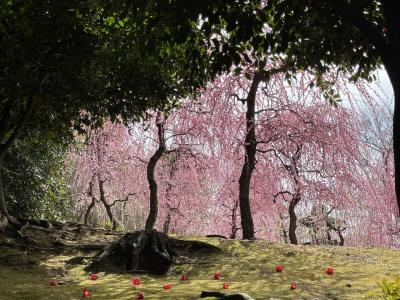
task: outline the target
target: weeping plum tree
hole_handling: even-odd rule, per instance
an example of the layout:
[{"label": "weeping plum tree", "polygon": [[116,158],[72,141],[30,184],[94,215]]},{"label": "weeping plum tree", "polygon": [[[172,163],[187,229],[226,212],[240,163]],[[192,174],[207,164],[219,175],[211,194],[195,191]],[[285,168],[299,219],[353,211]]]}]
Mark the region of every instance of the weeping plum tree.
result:
[{"label": "weeping plum tree", "polygon": [[380,0],[376,1],[365,1],[325,0],[323,1],[310,1],[294,2],[290,4],[285,1],[268,2],[266,8],[271,14],[270,27],[271,25],[271,51],[276,54],[280,53],[284,54],[285,60],[292,65],[294,70],[303,69],[313,70],[320,74],[339,67],[339,72],[344,70],[352,74],[350,80],[357,80],[363,78],[372,81],[375,77],[373,71],[384,65],[394,92],[394,104],[392,133],[394,153],[394,158],[397,205],[400,209],[400,137],[398,133],[400,129],[400,60],[398,54],[400,50],[400,33],[398,29],[400,17],[397,13],[397,3],[393,1]]},{"label": "weeping plum tree", "polygon": [[[286,107],[281,107],[279,116],[273,118],[271,122],[277,122],[280,129],[284,134],[270,143],[264,152],[270,154],[281,174],[281,190],[274,195],[274,203],[280,196],[288,205],[288,213],[289,219],[288,236],[291,244],[298,244],[296,230],[298,223],[295,209],[304,198],[308,198],[308,200],[324,198],[337,204],[344,200],[338,198],[344,196],[339,191],[344,180],[353,179],[352,169],[359,155],[358,145],[359,141],[354,134],[357,130],[356,124],[352,123],[353,116],[344,109],[338,108],[333,111],[329,104],[313,103],[300,107],[293,103],[290,108]],[[334,196],[335,190],[338,196]],[[329,114],[329,118],[324,117]]]},{"label": "weeping plum tree", "polygon": [[[105,210],[112,229],[115,230],[118,225],[122,225],[120,220],[116,216],[116,207],[132,200],[137,193],[126,188],[130,184],[129,180],[135,167],[134,161],[130,159],[131,147],[129,141],[128,129],[124,126],[120,124],[116,124],[106,123],[102,129],[96,129],[89,132],[88,137],[81,149],[73,153],[71,158],[75,160],[75,164],[78,169],[74,179],[77,185],[77,189],[82,189],[85,191],[81,196],[81,200],[85,208],[83,211],[85,224],[87,224],[91,213],[96,205],[100,204]],[[89,201],[88,207],[85,205]]]},{"label": "weeping plum tree", "polygon": [[[303,228],[299,221],[310,214],[310,208],[323,205],[335,208],[329,217],[344,220],[352,219],[346,230],[346,243],[353,245],[361,244],[394,245],[396,237],[392,222],[395,208],[395,196],[387,200],[385,189],[391,186],[394,195],[392,171],[385,172],[384,156],[390,167],[390,155],[377,155],[374,151],[366,150],[366,143],[361,138],[360,132],[368,133],[368,125],[361,121],[360,111],[352,105],[335,108],[326,103],[322,94],[316,89],[309,89],[308,85],[316,78],[312,75],[300,73],[290,85],[285,82],[283,75],[275,74],[267,84],[263,84],[257,93],[255,113],[256,123],[256,164],[252,177],[250,195],[253,212],[254,228],[259,236],[277,240],[282,224],[287,232],[289,225],[289,194],[273,203],[274,194],[287,191],[293,194],[296,190],[296,183],[293,177],[297,173],[300,199],[294,210],[297,218],[295,234],[298,244],[308,238],[308,228]],[[172,149],[187,149],[187,155],[181,152],[169,156],[165,155],[159,160],[155,173],[157,177],[159,204],[157,226],[161,227],[167,221],[170,210],[178,207],[179,211],[171,215],[171,230],[184,234],[203,234],[216,233],[228,236],[240,230],[238,208],[239,191],[237,181],[240,175],[244,151],[243,142],[246,132],[245,106],[233,95],[242,95],[249,86],[249,80],[243,77],[221,76],[201,92],[199,101],[183,103],[181,108],[168,115],[168,122],[164,123],[166,145]],[[141,175],[130,179],[130,185],[137,193],[140,189],[146,193],[143,203],[148,203],[148,189],[146,185],[146,166],[150,156],[158,147],[156,126],[146,131],[139,123],[129,127],[131,148],[129,158],[141,165],[134,170]],[[362,87],[348,86],[346,78],[339,77],[336,81],[344,99],[359,99],[361,94],[365,102],[367,98],[373,101],[374,89],[362,92]],[[133,206],[127,205],[126,210],[131,216],[141,209],[138,205]],[[291,163],[299,147],[296,159],[297,172],[290,173]],[[385,137],[385,131],[381,131],[372,141],[376,142]],[[371,111],[380,111],[374,103],[367,111],[372,116]],[[391,147],[383,143],[382,153]],[[380,207],[376,202],[377,197],[385,204]],[[391,118],[389,112],[385,119]]]}]

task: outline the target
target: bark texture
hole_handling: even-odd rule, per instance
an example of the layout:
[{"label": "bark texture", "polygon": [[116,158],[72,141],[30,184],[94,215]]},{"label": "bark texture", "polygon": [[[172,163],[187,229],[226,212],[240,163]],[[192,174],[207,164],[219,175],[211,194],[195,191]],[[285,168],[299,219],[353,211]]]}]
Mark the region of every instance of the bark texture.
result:
[{"label": "bark texture", "polygon": [[155,169],[158,162],[166,150],[165,141],[164,130],[164,126],[163,121],[157,118],[157,126],[159,143],[159,147],[150,159],[147,168],[147,179],[149,184],[150,196],[150,207],[149,214],[146,221],[145,230],[153,230],[157,219],[158,211],[158,187],[157,183],[155,179]]},{"label": "bark texture", "polygon": [[249,196],[251,179],[256,163],[256,150],[257,150],[255,126],[255,109],[257,89],[262,79],[262,72],[259,71],[255,73],[246,101],[247,108],[246,115],[246,126],[245,149],[245,159],[239,180],[239,201],[241,218],[242,234],[243,239],[255,239],[253,217],[252,217],[250,200]]}]

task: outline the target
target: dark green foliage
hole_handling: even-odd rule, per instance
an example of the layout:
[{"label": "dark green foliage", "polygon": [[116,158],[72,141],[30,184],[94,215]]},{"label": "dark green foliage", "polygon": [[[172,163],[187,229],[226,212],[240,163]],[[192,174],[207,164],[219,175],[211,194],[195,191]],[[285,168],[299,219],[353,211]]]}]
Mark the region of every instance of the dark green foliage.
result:
[{"label": "dark green foliage", "polygon": [[30,137],[17,141],[7,154],[3,166],[3,179],[7,202],[12,215],[22,217],[67,220],[72,210],[72,196],[68,181],[70,175],[66,163],[66,148],[41,138]]},{"label": "dark green foliage", "polygon": [[[352,80],[362,77],[370,80],[374,79],[371,71],[380,66],[381,60],[376,47],[348,18],[352,13],[354,19],[358,13],[370,22],[374,22],[373,29],[379,31],[381,39],[386,39],[386,34],[381,31],[385,27],[381,3],[377,1],[370,1],[360,0],[351,2],[347,9],[348,16],[340,10],[342,0],[338,1],[327,0],[323,1],[308,0],[305,1],[272,1],[269,9],[270,17],[269,23],[273,30],[271,34],[271,52],[277,54],[284,54],[287,61],[294,71],[306,69],[312,69],[321,75],[333,67],[353,74]],[[350,7],[356,10],[354,12],[350,11]]]}]

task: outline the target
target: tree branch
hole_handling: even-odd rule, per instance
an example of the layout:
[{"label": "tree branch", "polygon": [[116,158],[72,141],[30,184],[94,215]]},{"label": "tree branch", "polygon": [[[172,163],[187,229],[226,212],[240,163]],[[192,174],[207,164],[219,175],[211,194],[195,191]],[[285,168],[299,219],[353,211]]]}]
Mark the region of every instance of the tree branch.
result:
[{"label": "tree branch", "polygon": [[112,204],[108,205],[111,207],[115,205],[115,204],[119,202],[122,203],[126,202],[128,201],[130,196],[133,196],[137,194],[135,193],[130,193],[123,199],[118,199],[114,200]]}]

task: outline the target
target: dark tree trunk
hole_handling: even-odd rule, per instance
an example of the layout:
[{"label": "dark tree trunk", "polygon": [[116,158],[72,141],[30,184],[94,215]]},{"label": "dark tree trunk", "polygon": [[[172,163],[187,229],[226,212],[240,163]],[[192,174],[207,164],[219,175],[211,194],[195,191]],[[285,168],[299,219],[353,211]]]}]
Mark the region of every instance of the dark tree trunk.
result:
[{"label": "dark tree trunk", "polygon": [[392,85],[394,92],[394,102],[393,129],[393,147],[394,155],[395,177],[395,188],[397,201],[398,213],[399,216],[400,212],[400,62],[396,63],[394,60],[390,65],[385,64],[386,69]]},{"label": "dark tree trunk", "polygon": [[91,212],[93,209],[95,205],[95,201],[92,199],[91,203],[89,205],[86,210],[84,217],[84,225],[90,226],[89,225],[89,220]]},{"label": "dark tree trunk", "polygon": [[106,211],[111,223],[112,223],[112,230],[116,230],[117,228],[117,222],[114,217],[113,214],[112,209],[110,204],[108,204],[105,196],[104,183],[104,181],[100,180],[100,176],[98,179],[99,183],[100,199],[100,200],[103,204],[106,210]]},{"label": "dark tree trunk", "polygon": [[399,55],[400,51],[400,30],[399,32],[400,16],[398,13],[398,3],[395,1],[383,1],[383,9],[386,23],[388,27],[388,38],[389,42],[386,51],[381,51],[381,56],[392,85],[394,93],[394,106],[393,129],[393,146],[394,154],[395,176],[395,188],[397,200],[398,212],[398,216],[400,216],[400,59]]},{"label": "dark tree trunk", "polygon": [[258,87],[262,79],[262,72],[258,71],[254,76],[246,101],[247,108],[246,115],[246,126],[245,149],[245,159],[239,180],[239,200],[241,217],[242,235],[243,239],[255,239],[254,226],[249,196],[250,190],[250,186],[252,174],[255,168],[256,158],[255,159],[257,146],[256,142],[255,123],[255,113],[256,95]]},{"label": "dark tree trunk", "polygon": [[93,173],[92,178],[89,184],[89,189],[88,194],[91,198],[91,202],[88,207],[85,213],[84,218],[84,223],[85,225],[89,225],[89,219],[91,212],[93,209],[96,203],[96,198],[93,192],[93,187],[95,179],[95,173],[94,175]]},{"label": "dark tree trunk", "polygon": [[342,230],[338,230],[338,235],[340,240],[339,242],[339,246],[344,246],[344,237],[341,231]]},{"label": "dark tree trunk", "polygon": [[301,199],[299,194],[295,194],[289,205],[289,239],[291,244],[293,244],[297,245],[298,243],[296,232],[297,226],[297,218],[295,210],[296,205],[299,203],[300,199]]},{"label": "dark tree trunk", "polygon": [[155,169],[158,162],[166,150],[165,144],[164,129],[163,122],[160,120],[157,121],[157,126],[159,143],[159,147],[150,159],[147,168],[147,179],[149,184],[150,196],[150,209],[148,217],[146,221],[145,230],[153,230],[157,219],[158,209],[158,197],[157,192],[158,188],[157,183],[155,179]]}]

